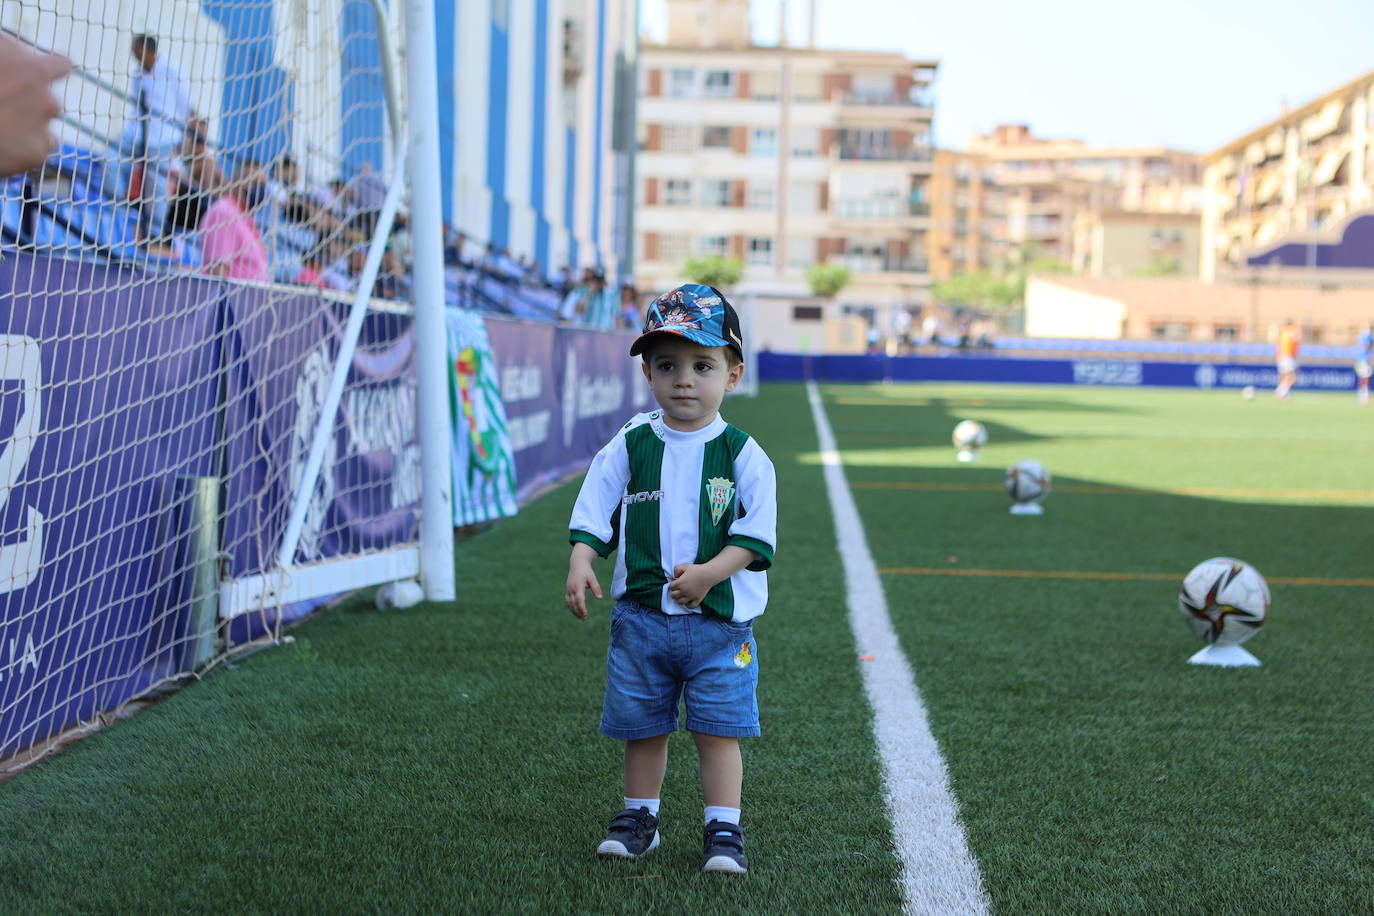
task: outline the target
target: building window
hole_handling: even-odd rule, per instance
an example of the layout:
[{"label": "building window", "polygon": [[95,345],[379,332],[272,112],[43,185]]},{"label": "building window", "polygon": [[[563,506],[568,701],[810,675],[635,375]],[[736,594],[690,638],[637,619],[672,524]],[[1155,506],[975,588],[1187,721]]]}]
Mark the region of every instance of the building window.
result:
[{"label": "building window", "polygon": [[772,211],[775,206],[775,186],[771,184],[751,182],[748,187],[746,197],[746,205],[748,209],[759,211]]},{"label": "building window", "polygon": [[695,96],[696,80],[695,70],[688,68],[674,68],[669,71],[668,96],[675,98],[690,98]]},{"label": "building window", "polygon": [[676,124],[665,124],[662,130],[662,152],[689,153],[696,151],[697,130],[691,126]]},{"label": "building window", "polygon": [[1214,339],[1217,341],[1236,341],[1240,339],[1240,327],[1233,325],[1218,325],[1214,327]]},{"label": "building window", "polygon": [[792,237],[788,236],[787,243],[786,259],[788,268],[806,268],[815,263],[817,248],[817,240],[813,237]]},{"label": "building window", "polygon": [[703,255],[726,255],[728,248],[728,239],[726,236],[714,235],[712,236],[702,236],[698,241],[698,252]]},{"label": "building window", "polygon": [[796,215],[805,215],[817,213],[818,208],[818,184],[814,182],[793,182],[789,190],[789,211]]},{"label": "building window", "polygon": [[710,208],[721,207],[727,207],[731,205],[731,184],[730,180],[704,179],[702,183],[702,206]]},{"label": "building window", "polygon": [[692,183],[690,179],[668,178],[665,182],[664,187],[663,204],[667,206],[689,206],[693,204],[692,193]]},{"label": "building window", "polygon": [[777,131],[773,128],[754,128],[751,133],[750,154],[757,156],[774,156],[777,152]]},{"label": "building window", "polygon": [[731,128],[727,126],[716,126],[704,126],[702,137],[702,147],[717,149],[731,147]]},{"label": "building window", "polygon": [[820,132],[818,128],[801,127],[792,129],[792,144],[791,155],[795,157],[814,157],[819,154],[820,140]]},{"label": "building window", "polygon": [[757,101],[776,101],[778,97],[779,75],[775,70],[752,71],[750,82],[751,97]]},{"label": "building window", "polygon": [[800,102],[810,102],[819,101],[821,96],[822,81],[820,72],[803,72],[794,74],[793,85],[793,100]]},{"label": "building window", "polygon": [[748,265],[770,266],[773,262],[773,239],[768,237],[752,237],[748,241],[746,252]]},{"label": "building window", "polygon": [[735,84],[733,72],[728,70],[706,70],[705,75],[705,80],[703,96],[713,98],[725,98],[734,96]]},{"label": "building window", "polygon": [[794,305],[792,319],[799,322],[805,321],[810,322],[817,322],[822,320],[823,316],[823,310],[821,306],[813,305]]},{"label": "building window", "polygon": [[1157,340],[1185,340],[1189,338],[1191,330],[1189,324],[1178,322],[1159,322],[1151,324],[1151,336]]},{"label": "building window", "polygon": [[679,264],[687,259],[691,252],[691,235],[679,233],[665,233],[659,235],[659,245],[658,260],[667,263]]}]

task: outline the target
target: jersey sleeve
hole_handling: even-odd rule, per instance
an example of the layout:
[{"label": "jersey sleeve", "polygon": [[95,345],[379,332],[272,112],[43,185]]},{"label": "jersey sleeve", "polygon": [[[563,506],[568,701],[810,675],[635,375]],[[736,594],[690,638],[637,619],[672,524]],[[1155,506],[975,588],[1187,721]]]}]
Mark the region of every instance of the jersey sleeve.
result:
[{"label": "jersey sleeve", "polygon": [[584,480],[571,516],[569,537],[570,543],[587,543],[604,559],[616,547],[620,506],[629,478],[630,469],[623,431],[595,455]]},{"label": "jersey sleeve", "polygon": [[735,467],[737,478],[739,513],[729,530],[727,544],[743,547],[757,554],[757,559],[746,567],[749,571],[764,571],[773,564],[776,541],[776,483],[774,466],[771,461],[751,437],[736,459]]}]

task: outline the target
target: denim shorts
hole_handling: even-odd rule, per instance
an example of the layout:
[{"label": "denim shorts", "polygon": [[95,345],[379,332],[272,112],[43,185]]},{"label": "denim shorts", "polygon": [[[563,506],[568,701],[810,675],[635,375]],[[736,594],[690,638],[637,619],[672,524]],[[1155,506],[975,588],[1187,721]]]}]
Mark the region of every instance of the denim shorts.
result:
[{"label": "denim shorts", "polygon": [[619,600],[613,609],[607,663],[607,684],[600,731],[619,740],[635,740],[669,733],[677,729],[679,700],[685,700],[687,730],[722,737],[750,737],[760,735],[756,690],[758,677],[758,650],[750,622],[739,623],[701,614],[669,615],[628,600]]}]

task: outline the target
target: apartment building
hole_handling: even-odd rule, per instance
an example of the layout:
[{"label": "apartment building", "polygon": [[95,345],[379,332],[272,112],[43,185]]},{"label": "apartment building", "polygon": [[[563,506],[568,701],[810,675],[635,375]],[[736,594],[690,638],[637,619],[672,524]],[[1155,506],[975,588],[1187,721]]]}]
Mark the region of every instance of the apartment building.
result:
[{"label": "apartment building", "polygon": [[997,241],[1012,255],[1055,257],[1069,264],[1085,265],[1100,257],[1082,246],[1091,244],[1095,235],[1080,229],[1098,214],[1108,212],[1200,213],[1202,206],[1202,167],[1199,155],[1161,147],[1094,147],[1073,139],[1050,139],[1035,137],[1025,124],[998,125],[991,134],[973,137],[968,150],[986,161],[985,173],[995,189],[989,205],[1004,217],[996,224],[1001,236]]},{"label": "apartment building", "polygon": [[717,254],[738,256],[747,268],[740,289],[780,295],[805,295],[805,269],[818,262],[841,262],[852,270],[852,280],[838,302],[881,307],[920,305],[927,298],[930,275],[926,252],[929,226],[928,185],[932,169],[930,85],[938,64],[891,53],[752,44],[747,0],[668,0],[669,21],[666,42],[641,44],[638,117],[636,282],[644,289],[660,289],[681,282],[682,263],[693,255]]},{"label": "apartment building", "polygon": [[1249,256],[1284,241],[1304,241],[1310,236],[1337,233],[1350,216],[1374,206],[1374,74],[1373,70],[1323,96],[1293,110],[1205,156],[1205,202],[1202,214],[1201,268],[1203,278],[1210,281],[1243,271]]},{"label": "apartment building", "polygon": [[948,149],[937,149],[934,154],[929,199],[931,226],[928,238],[928,252],[931,278],[935,280],[947,279],[955,274],[981,271],[1000,271],[1007,262],[1006,233],[1003,228],[1005,200],[994,183],[987,159],[983,155]]}]

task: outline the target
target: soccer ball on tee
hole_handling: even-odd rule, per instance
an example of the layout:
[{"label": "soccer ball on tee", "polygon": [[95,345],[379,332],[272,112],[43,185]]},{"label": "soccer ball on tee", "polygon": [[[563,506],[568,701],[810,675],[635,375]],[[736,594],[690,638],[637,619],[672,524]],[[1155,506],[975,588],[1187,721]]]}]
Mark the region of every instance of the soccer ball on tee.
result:
[{"label": "soccer ball on tee", "polygon": [[1005,488],[1012,501],[1017,504],[1036,503],[1050,491],[1051,475],[1040,462],[1028,459],[1017,462],[1007,469],[1005,477]]},{"label": "soccer ball on tee", "polygon": [[981,423],[971,420],[962,420],[953,430],[952,441],[958,452],[958,460],[963,461],[969,461],[976,457],[977,450],[987,442],[987,430]]},{"label": "soccer ball on tee", "polygon": [[1179,608],[1192,632],[1211,646],[1237,646],[1251,637],[1265,621],[1270,603],[1270,594],[1266,581],[1255,568],[1240,560],[1228,557],[1213,557],[1195,566],[1186,576],[1179,593]]}]

